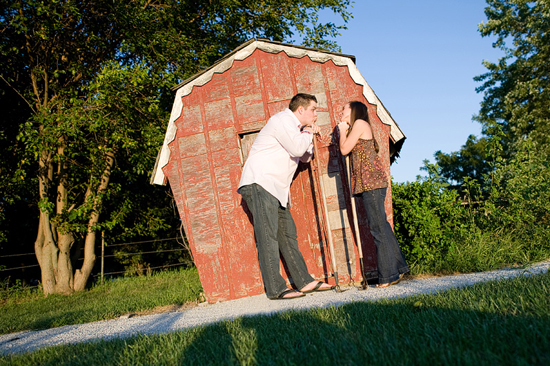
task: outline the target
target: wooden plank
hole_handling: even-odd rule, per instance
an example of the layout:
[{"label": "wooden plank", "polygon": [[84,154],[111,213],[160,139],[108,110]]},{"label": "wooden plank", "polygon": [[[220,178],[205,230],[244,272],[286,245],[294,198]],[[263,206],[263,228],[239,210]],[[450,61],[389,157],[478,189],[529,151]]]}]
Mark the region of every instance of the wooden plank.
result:
[{"label": "wooden plank", "polygon": [[192,157],[204,156],[206,153],[206,147],[205,136],[203,133],[188,136],[180,137],[177,140],[178,144],[179,156],[180,159],[184,159]]},{"label": "wooden plank", "polygon": [[222,74],[214,74],[211,80],[207,84],[203,86],[203,94],[204,102],[207,103],[218,100],[228,98],[229,94],[229,72],[227,71]]},{"label": "wooden plank", "polygon": [[202,117],[199,105],[183,105],[181,116],[176,120],[177,132],[177,136],[184,136],[203,132],[203,128]]},{"label": "wooden plank", "polygon": [[[243,209],[240,205],[239,196],[236,192],[238,184],[235,178],[235,165],[226,165],[215,168],[216,183],[218,187],[218,195],[220,210],[220,215],[224,230],[224,254],[231,272],[231,282],[227,285],[232,287],[234,294],[239,297],[246,296],[263,292],[263,286],[261,282],[256,249],[253,233],[253,229],[250,223],[246,224],[247,218],[243,213]],[[246,227],[249,231],[247,236],[243,231]],[[237,155],[236,151],[233,155]]]},{"label": "wooden plank", "polygon": [[[238,145],[239,139],[235,129],[233,126],[226,128],[213,130],[209,132],[210,148],[213,152],[222,150],[231,149],[238,149]],[[213,163],[217,164],[216,159],[213,159]],[[222,157],[218,155],[221,159]]]},{"label": "wooden plank", "polygon": [[256,246],[251,217],[245,204],[237,190],[241,175],[241,167],[233,166],[229,168],[229,174],[231,182],[231,187],[232,197],[235,203],[235,209],[232,213],[228,213],[232,219],[231,234],[228,235],[233,246],[242,248],[241,252],[234,255],[231,260],[239,263],[240,265],[236,266],[240,272],[235,277],[240,279],[234,285],[235,287],[234,292],[237,297],[258,295],[264,293],[264,288],[261,276],[257,255]]},{"label": "wooden plank", "polygon": [[237,114],[237,119],[241,125],[249,124],[255,122],[262,122],[266,120],[263,101],[261,93],[257,92],[258,93],[254,93],[241,96],[235,97],[235,101]]},{"label": "wooden plank", "polygon": [[315,218],[310,216],[307,210],[308,201],[312,201],[311,186],[308,177],[308,173],[305,164],[300,164],[300,169],[291,186],[291,213],[297,228],[297,238],[300,251],[302,254],[310,274],[313,274],[313,277],[319,277],[314,275],[320,271],[317,265],[316,255],[314,252],[315,245],[319,242],[315,234],[311,229],[315,227]]},{"label": "wooden plank", "polygon": [[261,52],[258,56],[260,64],[263,81],[264,81],[267,100],[271,103],[279,101],[284,101],[288,107],[288,101],[293,97],[294,92],[291,81],[291,71],[289,67],[289,58],[283,51],[275,55],[265,52]]},{"label": "wooden plank", "polygon": [[353,239],[352,233],[349,227],[344,229],[339,229],[333,230],[333,234],[335,242],[336,259],[339,272],[339,279],[341,283],[349,282],[353,279],[357,278],[357,269],[356,258],[358,258]]},{"label": "wooden plank", "polygon": [[229,292],[227,270],[223,263],[223,253],[221,233],[221,227],[217,215],[214,195],[212,189],[212,183],[209,170],[209,163],[204,155],[200,158],[189,158],[181,160],[182,171],[185,178],[185,187],[187,198],[187,205],[191,219],[191,229],[194,239],[192,247],[195,261],[207,299],[214,301],[221,299],[231,299]]},{"label": "wooden plank", "polygon": [[211,102],[205,103],[204,104],[205,119],[209,130],[220,129],[231,127],[234,125],[231,103],[231,101],[228,97],[222,99]]},{"label": "wooden plank", "polygon": [[258,93],[260,89],[260,83],[258,75],[258,71],[255,62],[256,52],[254,55],[242,61],[236,61],[230,70],[230,74],[233,92],[236,97],[244,96]]},{"label": "wooden plank", "polygon": [[[305,93],[317,95],[324,95],[325,93],[324,78],[322,70],[322,63],[312,62],[307,56],[300,59],[292,59],[294,71],[296,79],[296,86],[299,93]],[[320,101],[321,108],[326,108],[326,98],[322,97]]]},{"label": "wooden plank", "polygon": [[284,110],[289,107],[289,105],[291,98],[287,100],[272,102],[268,103],[268,110],[269,118],[278,113]]}]

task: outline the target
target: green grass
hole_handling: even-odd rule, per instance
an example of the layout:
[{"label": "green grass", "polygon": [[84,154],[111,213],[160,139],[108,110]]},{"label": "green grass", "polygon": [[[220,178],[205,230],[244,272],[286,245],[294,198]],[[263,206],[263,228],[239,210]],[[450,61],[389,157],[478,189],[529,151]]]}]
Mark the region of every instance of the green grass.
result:
[{"label": "green grass", "polygon": [[501,229],[485,232],[479,229],[471,229],[466,237],[460,237],[460,245],[454,245],[447,251],[440,251],[441,255],[434,258],[417,260],[408,260],[412,275],[429,273],[436,274],[481,272],[508,267],[512,265],[521,266],[542,261],[550,258],[550,236],[546,233],[542,234],[538,233],[536,237],[526,238],[511,233],[505,229]]},{"label": "green grass", "polygon": [[196,268],[167,272],[163,272],[150,276],[123,278],[107,282],[103,285],[95,285],[89,290],[73,294],[69,296],[57,295],[44,296],[37,292],[30,294],[26,291],[22,295],[16,293],[2,300],[0,308],[0,334],[4,334],[22,330],[43,329],[72,324],[78,324],[107,319],[112,319],[125,314],[148,310],[163,306],[184,304],[198,300],[202,289]]},{"label": "green grass", "polygon": [[0,365],[95,365],[202,364],[239,365],[351,365],[364,364],[387,365],[423,365],[427,364],[474,365],[546,365],[550,363],[550,273],[528,277],[522,276],[514,279],[488,282],[461,289],[453,289],[434,295],[420,295],[407,298],[364,303],[360,302],[337,307],[299,312],[290,311],[270,316],[245,317],[208,326],[159,335],[143,335],[123,340],[103,341],[46,348],[29,354],[0,357]]}]

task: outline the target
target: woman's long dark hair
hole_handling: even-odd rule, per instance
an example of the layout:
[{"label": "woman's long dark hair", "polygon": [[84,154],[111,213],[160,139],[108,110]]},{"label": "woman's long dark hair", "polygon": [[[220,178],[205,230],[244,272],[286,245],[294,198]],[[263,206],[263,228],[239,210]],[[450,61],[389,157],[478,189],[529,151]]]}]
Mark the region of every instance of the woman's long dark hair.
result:
[{"label": "woman's long dark hair", "polygon": [[352,129],[354,124],[357,119],[361,119],[365,121],[370,125],[373,136],[375,150],[378,155],[379,150],[379,146],[374,136],[374,130],[372,129],[372,125],[369,118],[367,106],[361,102],[357,101],[351,101],[349,104],[351,109],[350,118],[350,127],[348,130],[348,134]]}]

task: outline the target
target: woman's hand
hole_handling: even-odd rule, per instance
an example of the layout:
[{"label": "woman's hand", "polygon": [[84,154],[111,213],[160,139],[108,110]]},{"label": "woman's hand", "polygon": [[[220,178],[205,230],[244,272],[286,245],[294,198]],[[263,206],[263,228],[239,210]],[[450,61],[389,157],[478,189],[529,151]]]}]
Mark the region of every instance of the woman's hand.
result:
[{"label": "woman's hand", "polygon": [[349,125],[347,122],[341,122],[338,124],[338,128],[341,136],[345,136],[350,126]]}]

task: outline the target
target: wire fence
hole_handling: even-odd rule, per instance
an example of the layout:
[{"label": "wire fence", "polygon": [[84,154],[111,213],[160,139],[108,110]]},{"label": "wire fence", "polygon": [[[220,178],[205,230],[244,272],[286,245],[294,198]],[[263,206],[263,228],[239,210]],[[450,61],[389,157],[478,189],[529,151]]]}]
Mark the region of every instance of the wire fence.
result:
[{"label": "wire fence", "polygon": [[[91,277],[96,279],[99,277],[102,284],[105,277],[119,275],[129,273],[128,266],[123,263],[112,263],[110,267],[114,269],[117,267],[125,267],[125,270],[114,270],[106,271],[105,263],[105,259],[117,258],[120,262],[124,258],[144,255],[148,256],[157,255],[161,255],[165,253],[171,253],[186,252],[193,261],[190,249],[184,236],[169,238],[140,241],[118,243],[105,245],[104,235],[102,233],[101,244],[96,247],[96,253],[99,253],[94,269],[99,265],[100,270],[93,271]],[[174,241],[180,248],[172,248],[152,250],[142,250],[138,252],[120,252],[106,254],[106,251],[113,250],[120,247],[130,247],[144,244],[165,242],[166,241]],[[30,269],[35,270],[40,264],[28,264],[10,267],[0,265],[0,278],[4,278],[8,277],[17,279],[23,277],[25,270]],[[164,263],[160,265],[137,267],[134,266],[131,270],[132,273],[145,272],[150,273],[151,271],[160,269],[173,268],[189,264],[189,260],[184,262],[168,263]],[[13,263],[13,259],[35,256],[35,253],[20,253],[16,254],[0,255],[0,262],[4,262],[5,259]],[[25,286],[26,289],[30,289],[40,287],[38,286]],[[0,292],[10,291],[1,288]],[[78,261],[83,261],[85,258],[79,258]],[[31,261],[33,258],[29,258],[25,261]]]}]

